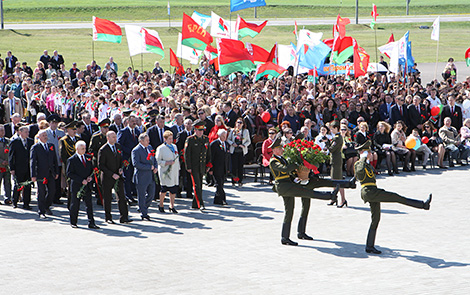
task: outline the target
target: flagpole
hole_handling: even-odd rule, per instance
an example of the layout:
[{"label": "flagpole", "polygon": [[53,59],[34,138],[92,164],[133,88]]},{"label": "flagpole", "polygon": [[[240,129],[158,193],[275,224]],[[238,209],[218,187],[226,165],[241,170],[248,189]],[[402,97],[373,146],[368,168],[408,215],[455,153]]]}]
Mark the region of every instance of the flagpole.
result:
[{"label": "flagpole", "polygon": [[141,70],[143,73],[143,53],[141,53]]},{"label": "flagpole", "polygon": [[437,40],[437,45],[436,56],[435,71],[434,80],[436,80],[437,76],[438,63],[439,47],[439,40]]},{"label": "flagpole", "polygon": [[130,56],[131,66],[132,66],[132,70],[134,70],[134,66],[132,58],[132,56]]},{"label": "flagpole", "polygon": [[94,42],[92,37],[92,62],[94,59]]},{"label": "flagpole", "polygon": [[[375,49],[376,61],[375,59],[376,63],[376,74],[378,71],[378,52],[377,47],[378,49],[377,42],[377,30],[376,26],[374,26],[375,38]],[[367,69],[366,70],[367,72]]]}]

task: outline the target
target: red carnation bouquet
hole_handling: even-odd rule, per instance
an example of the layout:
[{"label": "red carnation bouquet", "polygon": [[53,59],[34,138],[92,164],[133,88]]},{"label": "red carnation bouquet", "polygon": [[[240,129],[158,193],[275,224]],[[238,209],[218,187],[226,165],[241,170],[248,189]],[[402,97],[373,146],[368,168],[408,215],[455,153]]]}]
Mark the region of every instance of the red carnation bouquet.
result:
[{"label": "red carnation bouquet", "polygon": [[321,147],[316,144],[312,141],[298,139],[284,146],[284,151],[283,155],[289,163],[293,163],[299,165],[299,170],[306,170],[302,168],[302,166],[306,167],[308,170],[312,170],[316,174],[318,174],[317,166],[323,163],[330,158],[329,156],[322,152]]}]

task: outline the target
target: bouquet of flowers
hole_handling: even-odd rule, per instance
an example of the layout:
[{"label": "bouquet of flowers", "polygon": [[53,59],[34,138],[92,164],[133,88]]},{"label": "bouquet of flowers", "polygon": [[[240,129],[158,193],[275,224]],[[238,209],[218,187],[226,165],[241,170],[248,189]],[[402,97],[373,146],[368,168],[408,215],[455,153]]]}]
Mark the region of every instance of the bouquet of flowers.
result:
[{"label": "bouquet of flowers", "polygon": [[316,174],[318,174],[317,166],[323,163],[330,158],[329,156],[322,152],[321,147],[317,145],[312,141],[298,139],[284,146],[284,151],[283,155],[289,163],[293,163],[299,165],[300,170],[306,170],[302,166],[306,167],[308,170],[312,170]]},{"label": "bouquet of flowers", "polygon": [[[153,163],[152,157],[155,158],[155,150],[152,149],[150,153],[148,153],[147,158],[148,161],[152,161],[150,162]],[[158,175],[152,171],[155,183],[158,185],[159,183]]]},{"label": "bouquet of flowers", "polygon": [[[86,184],[82,184],[82,185],[78,193],[77,194],[77,198],[79,199],[83,197],[85,193],[86,188],[88,184],[88,183]],[[98,168],[94,168],[92,174],[88,177],[87,178],[91,177],[91,178],[99,173],[99,172]]]},{"label": "bouquet of flowers", "polygon": [[[163,174],[166,178],[170,178],[170,174],[172,170],[172,168],[174,164],[170,164],[168,168]],[[176,151],[175,149],[173,157],[174,155],[174,157],[172,161],[176,161],[177,158],[178,160],[179,154],[177,150]]]},{"label": "bouquet of flowers", "polygon": [[[33,184],[35,182],[31,181],[31,180],[19,183],[17,181],[16,177],[14,177],[14,182],[15,182],[17,187],[17,191],[19,192],[23,191],[23,189],[27,186],[29,186]],[[46,185],[48,184],[48,182],[47,178],[45,178],[37,180],[37,182],[41,182]]]},{"label": "bouquet of flowers", "polygon": [[[118,184],[120,180],[122,177],[121,175],[115,182],[114,187],[114,189],[117,195],[118,191],[119,193],[119,186]],[[128,160],[124,160],[122,163],[122,165],[121,169],[124,171],[130,164]],[[122,153],[119,150],[117,151],[120,153]]]}]

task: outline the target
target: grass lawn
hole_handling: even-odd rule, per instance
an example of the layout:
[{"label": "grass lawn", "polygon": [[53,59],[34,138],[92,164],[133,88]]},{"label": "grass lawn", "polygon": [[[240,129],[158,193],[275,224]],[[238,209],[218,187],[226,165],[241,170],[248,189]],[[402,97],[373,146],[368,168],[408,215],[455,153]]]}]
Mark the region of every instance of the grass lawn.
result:
[{"label": "grass lawn", "polygon": [[[12,50],[13,54],[21,61],[27,61],[29,65],[33,67],[45,48],[51,52],[56,49],[64,56],[66,63],[66,69],[70,68],[73,61],[77,62],[81,70],[92,58],[92,46],[91,29],[78,29],[76,30],[34,30],[14,31],[10,30],[0,31],[0,40],[8,40],[8,42],[0,42],[0,52],[4,58],[6,50]],[[379,24],[377,32],[377,46],[385,44],[393,31],[396,41],[409,29],[412,43],[414,57],[418,63],[435,62],[436,54],[436,41],[430,40],[431,30],[422,30],[417,27],[429,24],[414,23],[410,24]],[[466,29],[467,23],[452,22],[450,23],[441,23],[441,35],[439,54],[439,61],[443,62],[452,56],[457,61],[463,61],[464,54],[469,45],[465,40],[470,40],[470,30]],[[103,42],[95,42],[95,60],[103,67],[109,56],[113,56],[119,67],[121,73],[130,63],[126,38],[123,36],[123,43],[118,44]],[[280,44],[289,44],[295,40],[292,31],[292,27],[284,27],[266,27],[261,34],[254,38],[246,37],[242,41],[257,44],[269,51],[276,41]],[[143,65],[145,70],[151,70],[155,61],[159,60],[164,70],[169,68],[169,50],[170,46],[176,53],[177,34],[182,28],[157,28],[165,48],[165,57],[162,61],[159,55],[151,54],[143,54]],[[366,25],[347,25],[347,34],[356,38],[358,42],[371,56],[371,62],[375,62],[375,43],[374,32]],[[324,38],[331,38],[331,25],[326,26],[309,26],[305,28],[317,32],[324,32]],[[135,68],[141,70],[141,55],[133,57]],[[184,66],[189,66],[188,62],[184,61]]]},{"label": "grass lawn", "polygon": [[[52,21],[89,21],[93,15],[118,21],[129,20],[168,20],[167,9],[167,0],[121,0],[117,1],[85,0],[4,0],[5,22]],[[268,6],[257,8],[258,18],[278,18],[295,17],[299,18],[316,17],[334,17],[340,12],[343,16],[353,16],[355,12],[355,0],[292,0],[287,3],[282,0],[266,0]],[[170,0],[172,19],[181,19],[183,11],[191,15],[193,10],[208,14],[213,11],[224,17],[230,17],[229,0],[196,0],[191,2],[180,0]],[[470,13],[470,3],[466,0],[455,0],[450,3],[436,0],[412,0],[410,4],[410,14],[415,15],[440,14],[455,14]],[[392,15],[405,15],[406,0],[360,0],[359,5],[359,15],[364,16],[370,16],[372,2],[377,4],[379,15],[383,16]],[[254,17],[253,9],[247,9],[232,13],[248,18]]]}]

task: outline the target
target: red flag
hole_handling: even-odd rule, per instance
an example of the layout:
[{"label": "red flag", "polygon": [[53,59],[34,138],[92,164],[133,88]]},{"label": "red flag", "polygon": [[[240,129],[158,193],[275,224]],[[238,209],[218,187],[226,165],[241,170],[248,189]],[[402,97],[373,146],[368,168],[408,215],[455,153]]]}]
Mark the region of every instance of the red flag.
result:
[{"label": "red flag", "polygon": [[392,33],[388,40],[387,44],[393,42],[395,42],[394,36],[393,33]]},{"label": "red flag", "polygon": [[377,11],[377,7],[374,3],[373,6],[373,8],[371,14],[372,18],[373,17],[374,21],[375,23],[378,15]]},{"label": "red flag", "polygon": [[339,14],[338,14],[336,22],[334,26],[333,27],[333,37],[336,37],[336,35],[339,35],[340,38],[344,38],[346,33],[346,28],[344,27],[348,24],[350,24],[350,19],[348,18],[341,18]]},{"label": "red flag", "polygon": [[182,36],[182,44],[192,48],[200,50],[204,50],[207,46],[212,43],[213,39],[211,35],[197,23],[189,16],[183,13]]},{"label": "red flag", "polygon": [[278,64],[278,58],[277,41],[271,50],[268,57],[267,62],[271,62],[275,64]]},{"label": "red flag", "polygon": [[174,67],[175,67],[175,73],[181,76],[184,75],[184,69],[183,67],[180,63],[176,55],[170,47],[170,65]]},{"label": "red flag", "polygon": [[295,20],[295,27],[293,33],[297,38],[297,36],[298,28],[297,23]]},{"label": "red flag", "polygon": [[367,72],[369,61],[370,56],[367,53],[363,48],[358,46],[357,42],[354,38],[353,40],[354,48],[354,72],[355,78],[365,75]]}]

